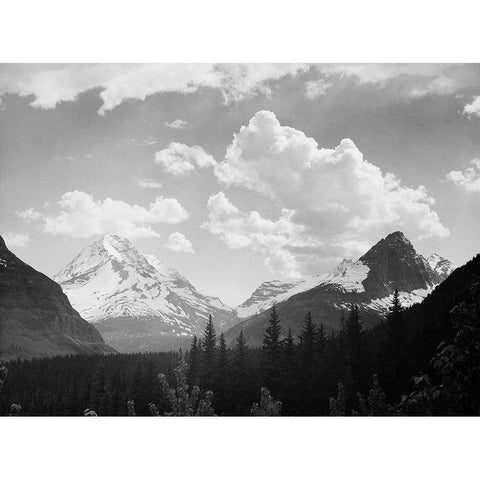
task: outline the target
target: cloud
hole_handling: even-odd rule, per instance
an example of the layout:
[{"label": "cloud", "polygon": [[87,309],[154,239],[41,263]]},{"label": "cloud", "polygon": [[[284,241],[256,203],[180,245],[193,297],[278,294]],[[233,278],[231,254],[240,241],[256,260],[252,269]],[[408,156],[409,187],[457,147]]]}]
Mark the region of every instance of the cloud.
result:
[{"label": "cloud", "polygon": [[170,128],[173,129],[183,129],[187,127],[188,123],[186,121],[179,119],[177,119],[171,122],[165,122],[165,125]]},{"label": "cloud", "polygon": [[463,89],[480,83],[480,69],[478,65],[471,64],[366,64],[335,64],[317,65],[318,69],[321,73],[330,77],[350,77],[356,80],[357,85],[365,85],[369,84],[384,88],[397,79],[401,79],[401,83],[397,85],[396,95],[411,98],[417,98],[432,95],[453,95]]},{"label": "cloud", "polygon": [[[365,247],[395,229],[401,229],[413,239],[448,236],[449,232],[433,209],[434,202],[423,185],[413,188],[402,185],[401,180],[390,173],[385,173],[365,159],[352,140],[344,138],[335,149],[319,148],[314,139],[291,127],[282,126],[272,112],[260,111],[235,135],[223,161],[214,170],[219,181],[227,186],[237,186],[257,192],[271,201],[282,213],[279,221],[273,223],[277,228],[281,220],[290,227],[289,233],[269,232],[277,235],[276,240],[283,239],[277,246],[278,257],[287,260],[286,251],[295,256],[298,265],[315,247],[332,256],[356,255],[363,253]],[[213,198],[209,204],[211,231],[220,234],[228,246],[252,244],[247,217],[221,196]],[[215,211],[228,211],[226,223],[215,217]]]},{"label": "cloud", "polygon": [[161,223],[174,224],[187,220],[189,215],[176,199],[159,197],[152,203],[147,208],[108,198],[102,201],[96,200],[89,194],[79,191],[64,193],[58,204],[60,212],[55,214],[45,214],[29,209],[19,213],[20,217],[40,222],[42,231],[51,235],[59,235],[68,237],[85,238],[106,233],[114,233],[131,238],[148,237],[156,237],[160,235],[152,229],[152,225]]},{"label": "cloud", "polygon": [[165,247],[173,251],[177,252],[194,253],[193,247],[191,242],[181,233],[177,232],[169,234],[168,241],[165,245]]},{"label": "cloud", "polygon": [[314,100],[322,96],[326,95],[327,90],[332,84],[328,83],[323,79],[318,79],[320,80],[310,81],[306,82],[305,87],[305,98],[309,100]]},{"label": "cloud", "polygon": [[38,220],[42,218],[43,218],[43,214],[40,213],[36,211],[31,208],[30,208],[23,211],[17,213],[20,218],[27,220]]},{"label": "cloud", "polygon": [[467,168],[463,171],[452,171],[447,174],[446,179],[451,182],[467,191],[472,192],[476,192],[480,193],[480,157],[471,161],[472,166]]},{"label": "cloud", "polygon": [[275,273],[289,277],[299,277],[298,266],[293,255],[284,249],[285,245],[301,243],[300,236],[305,228],[292,222],[294,211],[282,209],[280,216],[277,220],[266,219],[256,211],[243,212],[230,202],[223,191],[209,197],[207,205],[208,209],[208,221],[202,225],[213,234],[220,236],[230,249],[238,249],[249,247],[266,255],[265,266]]},{"label": "cloud", "polygon": [[7,247],[11,247],[15,248],[16,247],[21,248],[27,246],[31,239],[29,235],[27,234],[15,233],[11,232],[7,232],[3,237],[7,246]]},{"label": "cloud", "polygon": [[463,112],[464,115],[471,117],[480,117],[480,96],[475,96],[477,97],[474,97],[471,103],[466,105],[465,106]]},{"label": "cloud", "polygon": [[135,181],[138,186],[145,189],[159,189],[163,186],[160,183],[154,180],[137,178],[135,176]]},{"label": "cloud", "polygon": [[216,162],[212,156],[208,154],[200,146],[189,146],[180,143],[172,142],[168,147],[159,151],[155,155],[155,163],[161,165],[166,172],[175,175],[184,175],[194,170],[196,166],[202,168],[210,166],[215,166]]},{"label": "cloud", "polygon": [[45,109],[54,108],[61,102],[71,102],[76,100],[80,93],[94,89],[100,89],[99,95],[103,103],[97,113],[104,114],[110,111],[128,99],[144,100],[148,95],[163,92],[193,93],[201,87],[217,88],[222,91],[226,103],[242,100],[258,94],[267,94],[271,91],[268,83],[287,75],[294,75],[307,69],[307,65],[285,64],[198,64],[37,64],[2,65],[0,72],[0,97],[6,93],[11,93],[34,97],[30,104],[32,107]]}]

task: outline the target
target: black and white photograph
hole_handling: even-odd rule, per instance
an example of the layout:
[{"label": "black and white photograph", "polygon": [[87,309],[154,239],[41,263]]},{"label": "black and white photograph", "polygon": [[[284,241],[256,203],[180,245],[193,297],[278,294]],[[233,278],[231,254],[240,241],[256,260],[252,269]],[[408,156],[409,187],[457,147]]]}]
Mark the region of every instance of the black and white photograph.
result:
[{"label": "black and white photograph", "polygon": [[[287,417],[317,419],[348,416],[368,430],[375,417],[394,418],[400,425],[411,417],[480,417],[480,63],[447,61],[315,61],[274,61],[267,61],[162,61],[116,61],[117,55],[102,61],[6,61],[0,64],[0,416],[9,423],[74,417],[116,417],[120,429],[141,417],[216,417],[179,424],[192,442],[202,442],[194,433],[228,417]],[[164,420],[151,418],[143,425],[160,433]],[[250,435],[261,435],[268,423],[250,423]],[[100,419],[78,419],[76,425],[105,425]]]}]

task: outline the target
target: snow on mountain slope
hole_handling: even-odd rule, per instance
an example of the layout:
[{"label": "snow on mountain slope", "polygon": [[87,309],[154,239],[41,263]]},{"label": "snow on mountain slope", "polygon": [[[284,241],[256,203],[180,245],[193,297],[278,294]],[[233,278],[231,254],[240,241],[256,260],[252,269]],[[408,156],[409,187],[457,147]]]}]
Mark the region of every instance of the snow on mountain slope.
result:
[{"label": "snow on mountain slope", "polygon": [[353,260],[344,259],[326,275],[316,275],[289,282],[284,282],[277,280],[270,281],[262,283],[252,294],[248,299],[236,308],[238,317],[243,319],[262,312],[268,309],[275,303],[279,303],[297,294],[311,289],[321,285],[330,285],[340,290],[348,292],[350,291],[359,292],[364,291],[362,282],[368,274],[369,268],[361,262],[353,262]]},{"label": "snow on mountain slope", "polygon": [[362,282],[367,278],[370,268],[361,261],[354,262],[348,259],[345,259],[331,271],[326,278],[321,284],[324,285],[330,284],[346,292],[364,292],[365,290]]},{"label": "snow on mountain slope", "polygon": [[268,281],[261,284],[252,294],[247,300],[240,305],[236,307],[236,312],[239,318],[246,318],[269,309],[275,303],[279,303],[298,293],[311,289],[320,284],[326,275],[318,275],[288,282],[283,282],[278,280]]},{"label": "snow on mountain slope", "polygon": [[[250,298],[236,308],[238,316],[243,319],[253,316],[267,310],[275,303],[277,304],[287,300],[294,295],[304,292],[316,287],[346,293],[366,293],[371,299],[369,308],[380,310],[384,310],[391,300],[391,284],[398,285],[403,305],[410,305],[421,301],[441,281],[455,268],[448,260],[434,254],[427,259],[416,253],[408,239],[400,232],[394,232],[379,242],[368,252],[358,260],[344,259],[326,275],[319,275],[289,282],[275,280],[264,283],[254,291]],[[396,252],[396,256],[392,258],[392,252]]]},{"label": "snow on mountain slope", "polygon": [[162,263],[158,258],[153,255],[143,255],[146,259],[155,269],[161,280],[166,286],[179,295],[179,297],[193,308],[203,313],[206,317],[214,310],[220,310],[233,313],[233,309],[225,304],[217,297],[202,294],[184,277],[174,269]]},{"label": "snow on mountain slope", "polygon": [[435,253],[427,257],[427,261],[431,268],[444,280],[456,269],[456,266],[452,264],[449,260]]},{"label": "snow on mountain slope", "polygon": [[[96,324],[106,340],[113,346],[121,336],[122,345],[116,344],[116,348],[125,351],[131,351],[138,347],[142,349],[162,349],[161,336],[190,336],[202,333],[210,313],[218,330],[222,330],[232,325],[236,318],[234,311],[215,297],[202,295],[192,284],[175,270],[163,264],[153,255],[144,256],[125,238],[107,234],[101,239],[85,248],[63,269],[53,278],[60,284],[74,307],[87,320]],[[142,321],[147,326],[141,329]]]}]

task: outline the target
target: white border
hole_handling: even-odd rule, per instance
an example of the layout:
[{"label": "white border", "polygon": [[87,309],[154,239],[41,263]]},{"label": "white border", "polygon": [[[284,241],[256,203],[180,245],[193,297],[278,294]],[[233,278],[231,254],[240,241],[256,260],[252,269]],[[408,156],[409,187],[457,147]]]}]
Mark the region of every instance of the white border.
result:
[{"label": "white border", "polygon": [[[225,0],[117,1],[84,0],[80,2],[54,0],[34,1],[15,0],[1,5],[0,62],[208,62],[212,61],[289,62],[479,62],[477,2],[458,0],[454,2],[408,0],[389,2],[377,0],[320,2],[300,0],[290,1],[245,0],[234,2]],[[175,478],[252,479],[366,478],[388,480],[418,478],[448,479],[469,478],[478,471],[478,444],[479,418],[397,418],[389,419],[367,418],[196,419],[138,418],[121,419],[1,418],[0,423],[0,469],[2,478],[43,480]]]}]

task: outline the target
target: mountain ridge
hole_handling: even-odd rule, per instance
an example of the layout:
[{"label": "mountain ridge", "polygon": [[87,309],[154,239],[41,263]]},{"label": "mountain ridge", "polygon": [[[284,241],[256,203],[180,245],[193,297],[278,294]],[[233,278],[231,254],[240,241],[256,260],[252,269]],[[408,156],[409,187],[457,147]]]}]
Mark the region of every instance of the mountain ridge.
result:
[{"label": "mountain ridge", "polygon": [[341,313],[347,310],[351,303],[359,304],[365,325],[370,326],[377,324],[389,305],[395,288],[399,290],[402,301],[406,306],[417,303],[427,296],[444,278],[433,269],[425,258],[417,253],[411,243],[402,232],[396,231],[381,239],[356,261],[344,259],[317,285],[311,289],[295,293],[279,302],[271,301],[269,308],[258,312],[229,329],[225,334],[230,343],[242,330],[247,341],[253,345],[260,345],[270,308],[274,302],[281,317],[288,317],[289,325],[284,324],[285,329],[291,325],[294,334],[298,334],[306,311],[310,309],[317,323],[323,322],[328,329],[338,329]]},{"label": "mountain ridge", "polygon": [[0,360],[9,360],[83,353],[90,354],[99,353],[103,354],[114,353],[113,349],[106,345],[99,332],[75,311],[59,285],[44,274],[37,271],[14,255],[7,247],[0,235]]}]

